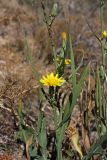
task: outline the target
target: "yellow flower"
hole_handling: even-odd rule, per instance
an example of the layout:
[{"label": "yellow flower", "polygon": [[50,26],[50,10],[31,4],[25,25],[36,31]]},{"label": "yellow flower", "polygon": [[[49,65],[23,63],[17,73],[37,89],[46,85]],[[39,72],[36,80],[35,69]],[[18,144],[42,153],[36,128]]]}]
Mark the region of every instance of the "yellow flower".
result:
[{"label": "yellow flower", "polygon": [[66,41],[67,37],[66,32],[62,32],[62,39]]},{"label": "yellow flower", "polygon": [[71,63],[71,60],[69,59],[65,59],[65,65],[67,65]]},{"label": "yellow flower", "polygon": [[[64,60],[65,65],[69,65],[71,62],[71,60],[69,59],[65,59],[65,62]],[[61,61],[62,60],[58,57],[57,56],[56,60],[59,64]]]},{"label": "yellow flower", "polygon": [[103,31],[102,34],[103,38],[107,38],[107,31]]},{"label": "yellow flower", "polygon": [[40,81],[43,85],[47,86],[51,86],[56,87],[56,86],[60,86],[66,81],[61,77],[59,78],[57,73],[55,76],[53,72],[47,75],[42,77],[42,79],[40,79]]}]

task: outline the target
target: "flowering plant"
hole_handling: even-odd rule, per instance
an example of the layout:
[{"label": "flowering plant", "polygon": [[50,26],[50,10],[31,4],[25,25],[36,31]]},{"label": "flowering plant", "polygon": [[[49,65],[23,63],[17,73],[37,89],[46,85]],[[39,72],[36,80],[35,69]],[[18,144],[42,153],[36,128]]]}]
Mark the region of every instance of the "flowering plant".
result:
[{"label": "flowering plant", "polygon": [[58,74],[54,75],[54,74],[52,71],[51,73],[47,75],[42,77],[40,80],[41,83],[46,86],[54,86],[52,87],[60,86],[65,82],[64,78],[58,76]]}]

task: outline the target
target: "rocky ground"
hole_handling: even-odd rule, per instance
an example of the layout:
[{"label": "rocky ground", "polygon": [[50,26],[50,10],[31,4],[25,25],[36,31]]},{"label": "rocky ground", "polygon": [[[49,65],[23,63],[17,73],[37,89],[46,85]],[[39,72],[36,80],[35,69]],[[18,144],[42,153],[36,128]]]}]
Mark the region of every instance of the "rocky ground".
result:
[{"label": "rocky ground", "polygon": [[[24,106],[25,108],[29,106],[31,107],[30,111],[26,109],[29,114],[33,116],[36,112],[38,106],[37,97],[37,92],[38,86],[37,77],[38,73],[41,75],[53,69],[52,64],[52,52],[45,24],[43,21],[43,12],[39,0],[32,6],[31,4],[21,0],[12,0],[8,2],[8,0],[0,0],[0,160],[24,160],[25,158],[23,155],[23,146],[17,143],[14,137],[14,132],[16,131],[15,120],[12,110],[16,111],[16,109],[18,106],[19,99],[23,99]],[[74,51],[75,55],[76,63],[78,63],[84,54],[84,66],[90,61],[93,67],[100,61],[100,51],[99,44],[89,27],[86,20],[87,20],[90,25],[92,30],[100,37],[100,25],[99,14],[98,1],[93,2],[92,0],[81,0],[81,4],[79,0],[68,0],[67,2],[63,0],[58,1],[60,9],[60,12],[53,25],[53,33],[55,42],[58,49],[60,48],[61,40],[61,32],[70,30],[72,34]],[[32,73],[32,69],[31,65],[28,60],[28,51],[32,52],[34,66],[37,72],[36,76]],[[46,8],[48,12],[53,2],[47,1]],[[105,29],[107,29],[107,22],[105,21]],[[104,15],[105,20],[107,19],[107,14]]]}]

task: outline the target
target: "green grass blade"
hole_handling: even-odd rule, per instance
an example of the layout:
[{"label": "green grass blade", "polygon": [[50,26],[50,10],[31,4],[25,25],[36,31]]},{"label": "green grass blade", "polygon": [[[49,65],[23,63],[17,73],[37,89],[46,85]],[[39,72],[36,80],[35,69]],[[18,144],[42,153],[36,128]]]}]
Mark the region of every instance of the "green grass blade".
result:
[{"label": "green grass blade", "polygon": [[98,93],[99,105],[100,117],[103,117],[102,111],[103,113],[102,108],[102,89],[100,77],[99,72],[98,70]]},{"label": "green grass blade", "polygon": [[45,118],[42,119],[41,129],[39,133],[38,140],[39,138],[39,145],[44,149],[46,149],[47,142],[46,129],[46,125]]},{"label": "green grass blade", "polygon": [[71,36],[69,33],[69,42],[70,52],[71,66],[71,71],[72,77],[71,75],[71,80],[73,87],[73,91],[75,89],[76,83],[76,70],[74,56],[73,49],[71,40]]},{"label": "green grass blade", "polygon": [[73,95],[73,98],[71,106],[73,106],[71,108],[75,105],[78,97],[79,97],[80,93],[83,88],[84,84],[84,82],[87,76],[88,76],[89,66],[87,66],[84,70],[82,75],[78,83],[75,88]]},{"label": "green grass blade", "polygon": [[35,60],[33,56],[32,57],[32,52],[30,46],[28,44],[27,39],[25,34],[24,50],[24,54],[28,63],[31,65],[32,71],[34,75],[36,80],[38,81],[39,79],[39,74],[37,70],[36,69],[35,64]]},{"label": "green grass blade", "polygon": [[63,125],[56,130],[56,140],[57,154],[57,160],[62,160],[62,142],[64,138],[65,132],[68,125],[68,123],[64,123],[64,125]]},{"label": "green grass blade", "polygon": [[70,100],[71,101],[73,102],[68,102],[68,103],[65,109],[63,119],[61,124],[59,125],[61,125],[67,121],[70,117],[73,109],[77,101],[77,99],[79,96],[82,89],[84,85],[84,82],[88,74],[88,65],[84,70],[82,75],[77,85],[75,86],[73,94],[73,98],[72,96]]},{"label": "green grass blade", "polygon": [[91,148],[89,152],[88,152],[86,156],[84,156],[82,160],[90,160],[90,158],[98,152],[101,151],[102,146],[105,142],[106,145],[107,141],[107,132],[105,135],[99,138],[96,142]]}]

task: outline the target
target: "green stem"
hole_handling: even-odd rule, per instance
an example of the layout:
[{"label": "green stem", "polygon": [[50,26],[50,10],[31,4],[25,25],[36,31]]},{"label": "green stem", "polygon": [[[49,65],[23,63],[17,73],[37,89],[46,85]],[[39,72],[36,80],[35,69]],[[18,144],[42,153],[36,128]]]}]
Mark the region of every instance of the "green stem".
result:
[{"label": "green stem", "polygon": [[[104,29],[103,18],[104,20],[103,16],[104,12],[104,0],[100,0],[100,16],[101,30],[101,36]],[[101,46],[102,58],[102,64],[105,68],[105,54],[104,49],[103,42],[101,42]]]},{"label": "green stem", "polygon": [[104,5],[103,4],[103,0],[100,0],[100,19],[101,23],[100,21],[101,25],[101,33],[102,35],[103,27],[103,11]]},{"label": "green stem", "polygon": [[58,147],[57,152],[57,160],[62,160],[62,154],[61,147]]},{"label": "green stem", "polygon": [[[51,46],[52,48],[54,59],[55,63],[54,61],[55,67],[55,69],[57,69],[56,56],[55,45],[53,40],[52,31],[52,26],[53,22],[55,19],[55,17],[52,17],[52,19],[49,25],[48,21],[49,19],[49,18],[46,13],[45,8],[45,7],[42,0],[40,0],[43,11],[45,21],[48,32],[49,37]],[[52,16],[52,15],[51,14],[51,16]]]}]

